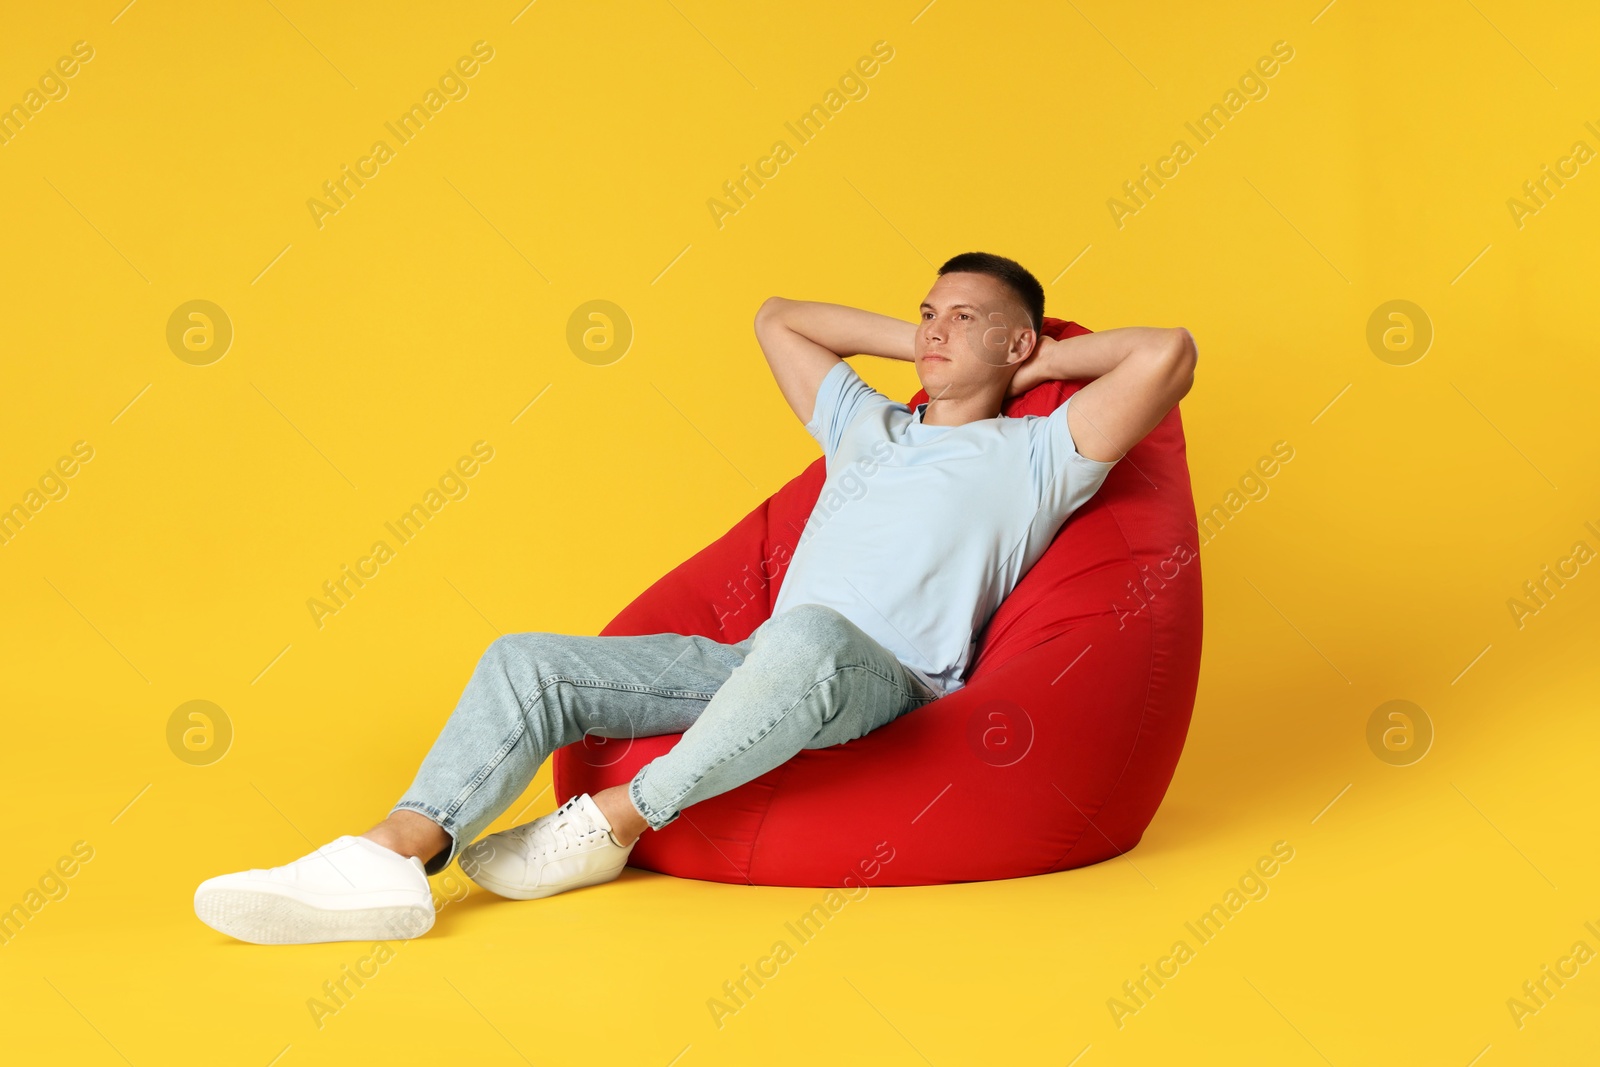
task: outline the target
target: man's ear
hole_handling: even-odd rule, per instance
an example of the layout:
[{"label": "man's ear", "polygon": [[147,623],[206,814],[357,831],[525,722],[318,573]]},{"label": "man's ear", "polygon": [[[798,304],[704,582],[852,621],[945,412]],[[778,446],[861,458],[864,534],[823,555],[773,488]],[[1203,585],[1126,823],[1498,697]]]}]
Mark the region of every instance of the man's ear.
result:
[{"label": "man's ear", "polygon": [[1007,361],[1020,364],[1033,357],[1038,352],[1040,336],[1030,328],[1019,331],[1012,345],[1012,357]]}]

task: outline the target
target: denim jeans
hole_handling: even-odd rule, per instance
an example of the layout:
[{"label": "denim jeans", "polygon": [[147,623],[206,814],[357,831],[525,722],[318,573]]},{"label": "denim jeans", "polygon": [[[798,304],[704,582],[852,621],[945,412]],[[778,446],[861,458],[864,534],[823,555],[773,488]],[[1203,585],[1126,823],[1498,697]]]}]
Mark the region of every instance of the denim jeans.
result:
[{"label": "denim jeans", "polygon": [[591,737],[624,739],[666,733],[684,734],[671,750],[642,767],[628,785],[630,800],[652,829],[674,822],[683,808],[754,779],[804,750],[846,743],[936,699],[937,695],[895,656],[833,608],[803,603],[767,619],[745,640],[727,645],[699,635],[579,636],[540,632],[507,634],[492,642],[396,810],[414,810],[437,822],[451,837],[450,847],[426,864],[429,875],[440,871],[523,793],[544,761],[558,748]]}]

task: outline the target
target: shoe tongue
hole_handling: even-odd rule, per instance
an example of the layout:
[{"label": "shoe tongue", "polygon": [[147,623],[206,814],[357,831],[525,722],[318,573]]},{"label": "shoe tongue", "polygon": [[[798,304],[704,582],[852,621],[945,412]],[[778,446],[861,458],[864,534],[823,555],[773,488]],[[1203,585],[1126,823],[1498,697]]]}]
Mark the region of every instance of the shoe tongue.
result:
[{"label": "shoe tongue", "polygon": [[596,827],[610,833],[612,828],[601,810],[589,794],[585,793],[573,799],[578,806],[589,818]]}]

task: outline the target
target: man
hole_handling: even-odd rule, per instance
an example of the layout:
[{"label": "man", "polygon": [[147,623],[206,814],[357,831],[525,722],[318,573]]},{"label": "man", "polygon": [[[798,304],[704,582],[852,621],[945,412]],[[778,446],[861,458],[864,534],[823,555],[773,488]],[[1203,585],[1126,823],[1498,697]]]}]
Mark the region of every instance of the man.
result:
[{"label": "man", "polygon": [[[821,500],[843,502],[813,509],[769,619],[737,644],[680,634],[604,637],[535,633],[509,634],[492,642],[409,789],[386,818],[361,836],[345,836],[285,866],[209,878],[195,892],[197,916],[217,930],[256,944],[408,938],[429,930],[435,916],[427,879],[456,858],[476,884],[506,898],[531,899],[615,879],[642,832],[670,824],[685,807],[754,779],[802,750],[845,743],[961,687],[978,632],[1072,513],[1096,492],[1114,464],[1191,389],[1197,350],[1187,329],[1117,328],[1059,341],[1041,336],[1044,291],[1032,274],[1010,259],[973,251],[946,261],[913,323],[840,305],[770,298],[755,316],[755,333],[785,399],[823,448],[828,473]],[[682,732],[679,742],[624,784],[573,798],[549,815],[471,843],[526,787],[549,754],[590,734],[616,738]],[[913,411],[868,387],[842,358],[853,353],[912,360],[930,399]],[[1094,379],[1048,416],[1004,417],[1002,402],[1050,379]]]}]

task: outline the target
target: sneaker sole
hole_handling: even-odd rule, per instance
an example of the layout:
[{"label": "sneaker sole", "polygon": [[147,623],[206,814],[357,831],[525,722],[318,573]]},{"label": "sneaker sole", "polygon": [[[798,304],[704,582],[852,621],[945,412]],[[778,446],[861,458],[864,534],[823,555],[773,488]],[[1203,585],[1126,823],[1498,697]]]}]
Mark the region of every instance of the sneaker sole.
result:
[{"label": "sneaker sole", "polygon": [[505,898],[517,900],[540,899],[571,890],[605,883],[617,879],[626,865],[615,870],[595,875],[576,881],[554,886],[543,886],[531,887],[500,881],[480,868],[471,873],[463,866],[462,871],[469,879],[482,888]]},{"label": "sneaker sole", "polygon": [[342,910],[321,908],[287,895],[243,888],[218,888],[196,896],[195,911],[203,923],[220,932],[253,944],[280,944],[358,941],[408,940],[431,929],[436,915],[431,903]]}]

